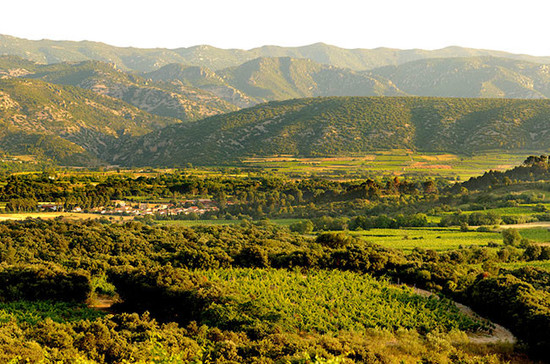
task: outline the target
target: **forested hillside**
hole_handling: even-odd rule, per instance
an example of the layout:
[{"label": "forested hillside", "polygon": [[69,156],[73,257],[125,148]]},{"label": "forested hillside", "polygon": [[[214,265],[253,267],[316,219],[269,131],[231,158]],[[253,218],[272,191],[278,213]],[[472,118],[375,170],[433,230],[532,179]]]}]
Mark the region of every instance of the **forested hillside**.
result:
[{"label": "forested hillside", "polygon": [[286,58],[259,58],[243,64],[237,67],[221,70],[220,75],[231,85],[260,101],[284,100],[294,98],[318,96],[365,96],[400,95],[404,94],[395,87],[392,82],[382,77],[371,76],[332,66],[325,66],[307,59]]},{"label": "forested hillside", "polygon": [[550,100],[458,99],[403,97],[341,97],[337,98],[312,98],[269,103],[232,113],[205,119],[191,125],[172,126],[128,143],[113,158],[114,163],[133,165],[181,165],[188,162],[209,164],[227,161],[235,161],[248,156],[267,156],[277,154],[289,154],[298,156],[339,155],[397,148],[406,148],[423,151],[444,151],[460,153],[473,153],[491,149],[514,150],[544,150],[550,147],[550,142],[546,136],[550,128]]}]

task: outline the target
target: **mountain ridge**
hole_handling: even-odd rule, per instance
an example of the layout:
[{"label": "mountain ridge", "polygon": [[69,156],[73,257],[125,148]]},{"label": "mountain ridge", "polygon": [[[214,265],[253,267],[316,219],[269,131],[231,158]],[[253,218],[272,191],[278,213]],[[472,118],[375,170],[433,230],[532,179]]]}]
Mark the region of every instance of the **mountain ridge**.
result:
[{"label": "mountain ridge", "polygon": [[478,55],[491,55],[541,63],[550,63],[550,56],[544,57],[510,53],[502,51],[467,48],[455,46],[432,50],[412,49],[404,50],[381,47],[373,49],[356,48],[348,49],[321,43],[297,47],[265,46],[245,50],[241,49],[224,49],[206,45],[170,49],[158,48],[118,47],[99,42],[82,41],[31,40],[0,34],[0,55],[16,55],[42,63],[55,63],[67,61],[80,61],[92,59],[115,63],[119,68],[141,72],[149,72],[171,63],[179,63],[202,66],[217,70],[238,65],[258,57],[275,57],[286,56],[296,58],[309,58],[317,62],[360,71],[390,65],[396,65],[423,58],[447,58]]},{"label": "mountain ridge", "polygon": [[191,162],[195,164],[216,164],[226,162],[233,163],[247,157],[263,157],[281,154],[293,155],[301,157],[345,155],[366,153],[379,150],[398,149],[408,149],[429,152],[450,152],[462,154],[482,152],[488,150],[546,150],[550,148],[550,100],[527,100],[409,97],[320,97],[271,102],[239,111],[207,118],[195,123],[170,126],[135,139],[120,148],[113,157],[112,163],[126,165],[151,165],[176,166]]}]

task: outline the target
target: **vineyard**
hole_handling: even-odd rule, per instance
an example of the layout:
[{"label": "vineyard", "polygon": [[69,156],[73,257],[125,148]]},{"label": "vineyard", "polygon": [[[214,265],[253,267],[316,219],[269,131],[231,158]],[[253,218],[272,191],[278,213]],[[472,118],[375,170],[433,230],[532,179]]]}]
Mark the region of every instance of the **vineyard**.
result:
[{"label": "vineyard", "polygon": [[[397,287],[367,275],[340,271],[293,271],[246,269],[199,271],[195,274],[203,275],[215,283],[219,283],[231,292],[236,292],[236,299],[230,303],[235,306],[235,312],[239,312],[238,308],[243,306],[264,311],[264,315],[275,319],[275,323],[281,325],[284,329],[299,332],[316,332],[321,333],[360,332],[370,328],[381,328],[394,332],[400,329],[409,329],[424,332],[434,331],[445,332],[455,329],[466,331],[489,330],[482,322],[473,320],[459,313],[457,308],[451,301],[434,296],[424,297],[415,294],[409,287]],[[219,308],[223,317],[234,308],[226,305]]]}]

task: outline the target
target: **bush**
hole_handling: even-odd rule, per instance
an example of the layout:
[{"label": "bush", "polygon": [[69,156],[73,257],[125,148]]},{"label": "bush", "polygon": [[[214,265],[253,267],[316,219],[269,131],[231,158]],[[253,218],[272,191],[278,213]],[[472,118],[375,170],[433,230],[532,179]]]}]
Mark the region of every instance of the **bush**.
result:
[{"label": "bush", "polygon": [[302,220],[304,221],[300,221],[290,224],[289,228],[292,232],[296,232],[302,234],[308,234],[312,232],[314,228],[314,223],[310,220]]},{"label": "bush", "polygon": [[352,237],[344,233],[336,233],[330,232],[332,233],[324,233],[317,236],[316,242],[323,246],[333,249],[336,249],[344,247],[348,245],[353,241]]},{"label": "bush", "polygon": [[249,246],[244,248],[243,248],[235,258],[235,262],[240,266],[245,267],[269,267],[270,265],[269,258],[266,250],[259,246]]}]

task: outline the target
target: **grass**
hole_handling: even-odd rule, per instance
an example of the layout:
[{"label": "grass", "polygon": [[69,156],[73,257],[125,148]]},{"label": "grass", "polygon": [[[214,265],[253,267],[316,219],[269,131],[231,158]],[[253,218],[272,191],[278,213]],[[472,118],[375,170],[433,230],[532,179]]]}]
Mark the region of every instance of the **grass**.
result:
[{"label": "grass", "polygon": [[0,323],[4,322],[8,322],[11,318],[15,318],[18,322],[25,322],[33,325],[44,320],[44,319],[49,318],[56,322],[60,322],[77,321],[85,319],[94,319],[105,314],[101,312],[90,308],[83,304],[78,304],[62,302],[48,301],[16,301],[14,302],[0,303]]},{"label": "grass", "polygon": [[479,212],[480,213],[494,213],[501,216],[510,215],[519,216],[532,215],[538,213],[533,210],[533,205],[522,205],[515,207],[505,207],[488,209],[471,211],[463,211],[464,214],[470,214]]},{"label": "grass", "polygon": [[543,242],[545,243],[550,242],[550,230],[546,228],[533,228],[531,229],[521,229],[520,232],[521,236],[525,238],[539,242]]},{"label": "grass", "polygon": [[[457,227],[431,227],[429,228],[412,228],[390,229],[373,229],[365,231],[349,231],[350,235],[374,243],[387,247],[407,251],[411,251],[415,248],[421,248],[442,251],[450,250],[473,245],[480,246],[485,246],[490,242],[502,243],[502,237],[500,232],[478,232],[474,231],[464,232],[460,231]],[[241,220],[161,220],[157,223],[164,225],[181,226],[214,225],[225,225],[240,224]],[[302,219],[274,219],[269,221],[272,223],[283,226],[287,226]]]},{"label": "grass", "polygon": [[452,228],[413,228],[391,229],[374,229],[366,231],[355,231],[350,234],[354,236],[386,247],[407,251],[411,251],[415,248],[421,248],[442,251],[457,249],[461,246],[469,246],[474,245],[481,246],[485,246],[490,242],[502,243],[502,238],[500,233],[496,232],[478,232],[474,231],[466,232],[461,232],[457,227]]}]

